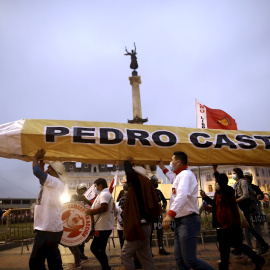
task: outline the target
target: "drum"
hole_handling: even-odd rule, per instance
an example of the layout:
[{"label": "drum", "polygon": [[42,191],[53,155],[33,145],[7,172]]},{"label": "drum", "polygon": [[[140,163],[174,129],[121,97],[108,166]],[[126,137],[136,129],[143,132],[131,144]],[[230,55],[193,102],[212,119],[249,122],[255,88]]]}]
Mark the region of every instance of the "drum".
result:
[{"label": "drum", "polygon": [[91,221],[90,216],[85,214],[86,209],[84,205],[79,203],[67,203],[63,205],[62,222],[63,220],[63,235],[60,243],[64,246],[70,247],[79,245],[85,241],[89,234],[91,229]]}]

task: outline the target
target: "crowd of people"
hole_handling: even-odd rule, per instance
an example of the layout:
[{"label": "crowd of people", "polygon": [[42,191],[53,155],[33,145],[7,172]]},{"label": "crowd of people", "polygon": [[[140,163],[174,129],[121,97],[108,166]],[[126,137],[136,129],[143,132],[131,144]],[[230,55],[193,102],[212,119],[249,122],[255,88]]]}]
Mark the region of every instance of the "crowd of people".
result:
[{"label": "crowd of people", "polygon": [[[90,203],[83,195],[87,189],[86,184],[80,184],[77,188],[77,193],[72,196],[72,202],[83,202],[89,205],[84,214],[91,216],[93,228],[93,239],[89,249],[99,262],[102,270],[111,270],[106,252],[106,246],[117,218],[117,229],[121,250],[121,261],[125,269],[131,270],[140,268],[152,270],[156,268],[151,246],[153,230],[157,230],[157,239],[160,255],[166,255],[171,254],[165,250],[163,243],[163,229],[167,229],[173,226],[174,234],[174,256],[179,269],[216,269],[196,256],[197,240],[200,229],[200,214],[198,206],[198,182],[195,176],[188,167],[188,155],[181,151],[173,152],[170,170],[166,168],[162,160],[159,161],[159,166],[172,185],[169,209],[167,213],[167,202],[162,193],[158,188],[158,179],[153,175],[149,180],[145,167],[134,163],[133,157],[127,158],[124,163],[126,182],[115,203],[112,193],[105,179],[99,178],[94,182],[96,197]],[[231,246],[234,254],[245,254],[251,258],[256,270],[262,269],[265,263],[265,259],[261,255],[267,252],[269,247],[250,219],[251,214],[260,213],[259,202],[263,195],[258,187],[252,184],[252,175],[248,172],[244,172],[239,168],[234,169],[233,178],[236,182],[233,188],[229,186],[226,174],[218,173],[217,166],[213,166],[216,182],[214,199],[209,198],[203,190],[199,192],[206,203],[212,206],[213,218],[213,227],[217,229],[217,234],[221,261],[218,267],[223,270],[229,269],[229,260]],[[48,162],[44,161],[45,151],[41,149],[34,155],[33,166],[33,172],[38,179],[42,187],[35,206],[34,227],[36,234],[32,251],[29,261],[30,270],[46,269],[45,260],[49,269],[63,269],[61,255],[58,247],[63,233],[62,214],[62,205],[60,197],[64,190],[64,184],[66,177],[64,165],[60,161]],[[84,253],[84,243],[70,248],[74,256],[74,262],[69,269],[80,269],[82,260],[88,260]],[[253,249],[251,240],[248,245],[243,243],[243,233],[239,209],[241,210],[248,224],[246,232],[246,238],[252,234],[257,240],[257,253]],[[48,169],[44,172],[44,162],[49,164]]]}]

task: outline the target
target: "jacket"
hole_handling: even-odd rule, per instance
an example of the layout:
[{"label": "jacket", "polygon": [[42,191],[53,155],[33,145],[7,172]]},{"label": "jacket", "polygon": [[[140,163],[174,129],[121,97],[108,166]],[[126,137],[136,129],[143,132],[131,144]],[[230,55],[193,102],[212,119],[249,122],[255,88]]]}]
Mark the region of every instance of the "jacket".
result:
[{"label": "jacket", "polygon": [[213,228],[220,228],[224,229],[230,227],[236,227],[234,226],[240,227],[241,222],[240,221],[240,217],[238,208],[235,197],[235,192],[233,188],[229,186],[224,182],[220,180],[218,171],[214,175],[220,187],[220,190],[215,192],[214,199],[212,199],[207,196],[203,199],[208,203],[213,206],[213,211],[212,218]]},{"label": "jacket", "polygon": [[149,223],[158,218],[159,212],[160,207],[158,202],[155,190],[151,182],[148,178],[137,173],[132,169],[129,161],[125,161],[125,169],[127,177],[127,182],[129,186],[128,191],[125,202],[124,211],[123,218],[124,216],[123,229],[124,234],[127,241],[142,240],[146,240],[142,231],[141,224],[142,219]]}]

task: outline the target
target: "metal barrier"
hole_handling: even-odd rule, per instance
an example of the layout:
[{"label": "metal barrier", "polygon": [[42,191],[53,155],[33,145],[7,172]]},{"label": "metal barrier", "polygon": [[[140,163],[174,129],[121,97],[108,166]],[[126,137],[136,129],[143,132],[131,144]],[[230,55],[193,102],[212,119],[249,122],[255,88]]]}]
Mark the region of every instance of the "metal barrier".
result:
[{"label": "metal barrier", "polygon": [[[204,244],[207,237],[215,238],[216,236],[216,229],[212,227],[212,214],[211,212],[203,211],[201,214],[201,225],[200,236],[202,244]],[[260,223],[260,231],[262,235],[262,236],[266,236],[270,235],[270,213],[269,202],[261,201],[261,210],[263,217],[264,215],[266,220],[265,220]]]},{"label": "metal barrier", "polygon": [[33,222],[34,222],[32,209],[28,208],[22,208],[18,209],[11,209],[8,214],[4,215],[1,220],[0,229],[0,242],[5,244],[13,242],[22,242],[22,247],[21,254],[25,244],[28,250],[29,250],[27,242],[33,241],[34,235]]}]

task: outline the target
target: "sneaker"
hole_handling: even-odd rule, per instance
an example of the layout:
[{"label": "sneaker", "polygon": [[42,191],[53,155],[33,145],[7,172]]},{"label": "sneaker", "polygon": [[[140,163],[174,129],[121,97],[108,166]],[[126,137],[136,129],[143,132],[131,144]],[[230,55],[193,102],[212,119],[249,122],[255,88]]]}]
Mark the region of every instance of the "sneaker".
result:
[{"label": "sneaker", "polygon": [[69,268],[70,270],[75,269],[81,269],[81,267],[82,269],[81,264],[74,264],[76,263],[72,264]]},{"label": "sneaker", "polygon": [[262,255],[266,253],[269,249],[269,246],[266,242],[264,245],[263,244],[259,252],[259,255]]},{"label": "sneaker", "polygon": [[261,257],[259,261],[260,262],[255,263],[256,266],[254,270],[261,270],[264,265],[266,264],[266,260],[265,259]]},{"label": "sneaker", "polygon": [[80,259],[84,260],[88,260],[88,257],[84,255],[86,254],[82,253],[80,255]]},{"label": "sneaker", "polygon": [[162,255],[169,255],[170,253],[171,252],[167,252],[164,248],[160,248],[162,249],[159,249],[159,254]]}]

